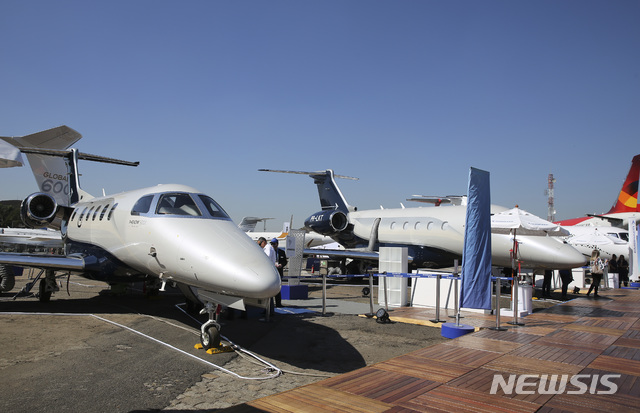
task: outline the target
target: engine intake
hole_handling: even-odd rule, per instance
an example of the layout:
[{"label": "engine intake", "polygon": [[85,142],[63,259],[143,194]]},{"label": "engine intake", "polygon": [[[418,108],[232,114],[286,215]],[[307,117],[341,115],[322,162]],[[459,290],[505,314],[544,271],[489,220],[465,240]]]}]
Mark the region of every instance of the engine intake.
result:
[{"label": "engine intake", "polygon": [[326,236],[330,236],[343,231],[346,229],[349,223],[347,215],[341,211],[329,210],[331,211],[323,211],[314,214],[307,219],[304,224],[306,228]]},{"label": "engine intake", "polygon": [[26,198],[21,205],[21,217],[26,226],[33,228],[45,226],[49,226],[56,218],[59,209],[57,203],[53,197],[46,193],[34,193]]}]

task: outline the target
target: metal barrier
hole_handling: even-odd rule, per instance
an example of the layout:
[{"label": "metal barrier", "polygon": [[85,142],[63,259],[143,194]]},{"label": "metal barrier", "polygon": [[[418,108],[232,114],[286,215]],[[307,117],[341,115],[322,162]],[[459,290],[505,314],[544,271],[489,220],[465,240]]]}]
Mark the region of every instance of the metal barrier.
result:
[{"label": "metal barrier", "polygon": [[[361,274],[357,275],[323,275],[322,300],[322,314],[326,315],[326,278],[351,278],[355,277],[359,278],[368,277],[370,294],[369,295],[370,313],[365,315],[372,318],[374,314],[373,307],[373,277],[383,278],[385,295],[385,310],[388,311],[388,306],[386,282],[386,277],[403,278],[436,278],[436,317],[430,322],[439,323],[446,321],[440,319],[440,279],[449,279],[454,281],[454,309],[457,315],[449,317],[456,317],[456,325],[460,325],[459,319],[463,318],[460,314],[460,310],[458,296],[458,283],[461,278],[456,272],[450,275],[439,273],[432,273],[428,274],[422,273],[398,273],[389,272],[364,275]],[[511,281],[513,277],[490,277],[495,284],[495,302],[496,326],[490,329],[501,331],[507,330],[500,326],[500,289],[502,280],[507,280]]]}]

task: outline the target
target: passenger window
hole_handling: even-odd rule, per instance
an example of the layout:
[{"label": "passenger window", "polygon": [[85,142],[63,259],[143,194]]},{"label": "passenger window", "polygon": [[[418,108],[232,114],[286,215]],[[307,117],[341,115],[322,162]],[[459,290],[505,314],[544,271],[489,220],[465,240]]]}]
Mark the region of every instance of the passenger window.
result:
[{"label": "passenger window", "polygon": [[210,215],[217,218],[229,218],[228,214],[224,211],[220,205],[216,203],[213,199],[207,196],[203,195],[199,195],[200,200],[204,203],[205,207]]},{"label": "passenger window", "polygon": [[106,204],[108,205],[105,205],[100,214],[100,221],[102,221],[106,212],[108,209],[110,205],[111,204]]},{"label": "passenger window", "polygon": [[163,194],[158,203],[157,213],[160,214],[180,215],[187,216],[202,216],[194,201],[189,194],[183,193],[179,193],[177,194]]},{"label": "passenger window", "polygon": [[139,199],[133,207],[131,213],[133,215],[138,215],[148,213],[153,199],[153,195],[148,195]]},{"label": "passenger window", "polygon": [[92,210],[93,212],[94,206],[92,206],[87,213],[86,217],[86,221],[88,221],[90,217]]},{"label": "passenger window", "polygon": [[83,218],[86,210],[87,210],[87,207],[84,207],[78,219],[78,221],[82,221]]},{"label": "passenger window", "polygon": [[111,208],[107,217],[107,220],[111,220],[113,214],[118,204],[116,204],[118,203],[114,204],[112,208]]},{"label": "passenger window", "polygon": [[75,219],[75,215],[76,216],[78,212],[78,208],[77,208],[75,209],[74,209],[73,213],[70,219],[70,223],[71,222]]},{"label": "passenger window", "polygon": [[93,213],[92,220],[93,221],[95,221],[98,215],[98,213],[101,207],[98,205]]}]

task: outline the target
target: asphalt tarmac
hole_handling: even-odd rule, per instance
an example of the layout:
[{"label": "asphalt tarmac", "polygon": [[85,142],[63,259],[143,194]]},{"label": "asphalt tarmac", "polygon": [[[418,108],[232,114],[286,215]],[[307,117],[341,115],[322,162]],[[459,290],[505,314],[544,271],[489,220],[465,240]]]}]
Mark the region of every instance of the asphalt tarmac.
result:
[{"label": "asphalt tarmac", "polygon": [[114,412],[149,411],[214,411],[343,373],[443,341],[437,328],[398,323],[384,324],[357,315],[340,313],[340,302],[368,302],[359,297],[361,287],[329,287],[329,296],[335,299],[324,317],[316,306],[311,312],[299,307],[280,309],[268,322],[257,312],[250,313],[248,318],[223,319],[222,335],[267,362],[268,366],[249,356],[235,352],[209,354],[193,347],[199,342],[198,327],[207,318],[200,315],[196,320],[182,311],[184,299],[177,290],[170,290],[155,297],[147,297],[138,289],[129,289],[123,294],[110,294],[106,284],[72,276],[67,296],[66,285],[47,303],[40,303],[36,297],[12,298],[28,280],[18,276],[14,290],[0,295],[0,411],[23,412],[53,411]]}]

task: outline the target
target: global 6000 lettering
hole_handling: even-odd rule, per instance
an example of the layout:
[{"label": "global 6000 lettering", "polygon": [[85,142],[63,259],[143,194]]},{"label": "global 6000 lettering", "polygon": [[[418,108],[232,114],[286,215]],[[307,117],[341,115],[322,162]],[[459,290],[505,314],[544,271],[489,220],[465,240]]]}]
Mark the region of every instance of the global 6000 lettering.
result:
[{"label": "global 6000 lettering", "polygon": [[[17,138],[0,138],[14,146],[27,156],[41,192],[32,194],[23,201],[21,211],[23,221],[31,227],[60,229],[66,252],[64,256],[37,256],[12,253],[0,253],[0,264],[40,268],[45,274],[39,285],[39,300],[47,302],[56,289],[55,270],[64,270],[80,274],[85,277],[108,282],[131,281],[150,278],[175,283],[187,297],[202,302],[210,320],[201,326],[201,342],[206,349],[217,346],[220,340],[220,325],[214,320],[218,304],[244,310],[246,304],[263,307],[280,291],[280,277],[275,267],[259,247],[236,226],[221,206],[212,198],[188,186],[171,184],[139,189],[107,196],[93,197],[79,187],[78,159],[133,166],[137,163],[81,153],[74,149],[66,150],[82,137],[78,132],[65,126],[56,128]],[[69,191],[55,191],[56,185],[44,185],[44,181],[61,178],[69,183]]]}]

